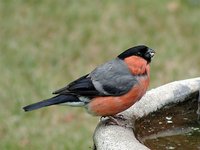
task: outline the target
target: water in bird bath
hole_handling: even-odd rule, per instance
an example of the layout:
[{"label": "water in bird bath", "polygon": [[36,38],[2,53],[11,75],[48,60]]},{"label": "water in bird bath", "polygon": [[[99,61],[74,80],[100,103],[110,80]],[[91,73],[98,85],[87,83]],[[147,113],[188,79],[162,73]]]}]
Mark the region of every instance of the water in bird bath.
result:
[{"label": "water in bird bath", "polygon": [[189,97],[188,97],[186,101],[176,104],[171,104],[164,107],[163,108],[140,119],[135,121],[135,128],[136,136],[142,143],[148,147],[153,150],[171,150],[175,149],[186,150],[200,150],[200,121],[198,120],[198,116],[197,111],[199,114],[200,110],[198,107],[200,103],[198,101],[198,95],[197,93]]}]

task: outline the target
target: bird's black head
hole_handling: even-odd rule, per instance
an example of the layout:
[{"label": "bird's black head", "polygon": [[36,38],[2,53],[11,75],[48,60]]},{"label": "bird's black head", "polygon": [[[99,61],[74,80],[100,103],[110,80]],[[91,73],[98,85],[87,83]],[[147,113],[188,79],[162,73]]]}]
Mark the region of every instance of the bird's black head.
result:
[{"label": "bird's black head", "polygon": [[151,62],[151,58],[154,56],[155,52],[153,49],[146,47],[148,46],[142,45],[138,45],[140,46],[137,46],[130,48],[119,55],[118,54],[118,58],[122,59],[123,60],[128,57],[130,56],[134,56],[135,54],[135,56],[139,56],[145,59],[149,63]]}]

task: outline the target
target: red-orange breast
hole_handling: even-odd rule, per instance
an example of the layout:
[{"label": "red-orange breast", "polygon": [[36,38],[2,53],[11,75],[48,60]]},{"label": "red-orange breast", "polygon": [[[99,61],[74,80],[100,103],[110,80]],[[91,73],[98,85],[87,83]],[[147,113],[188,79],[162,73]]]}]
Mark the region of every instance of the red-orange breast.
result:
[{"label": "red-orange breast", "polygon": [[145,93],[149,85],[150,75],[150,67],[146,60],[143,59],[143,58],[136,56],[132,56],[125,59],[125,62],[133,75],[137,78],[138,82],[137,84],[133,85],[133,86],[130,91],[125,94],[121,96],[117,96],[99,97],[93,98],[91,102],[88,104],[87,108],[89,112],[95,115],[102,116],[112,116],[129,108],[130,107],[142,97]]}]

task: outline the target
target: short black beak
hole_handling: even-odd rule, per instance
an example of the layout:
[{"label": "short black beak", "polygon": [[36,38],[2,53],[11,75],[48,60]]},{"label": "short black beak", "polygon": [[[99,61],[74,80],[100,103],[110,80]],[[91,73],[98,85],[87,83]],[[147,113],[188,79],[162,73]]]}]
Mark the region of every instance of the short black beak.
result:
[{"label": "short black beak", "polygon": [[149,48],[147,52],[148,53],[149,53],[151,58],[155,55],[155,51],[154,50]]}]

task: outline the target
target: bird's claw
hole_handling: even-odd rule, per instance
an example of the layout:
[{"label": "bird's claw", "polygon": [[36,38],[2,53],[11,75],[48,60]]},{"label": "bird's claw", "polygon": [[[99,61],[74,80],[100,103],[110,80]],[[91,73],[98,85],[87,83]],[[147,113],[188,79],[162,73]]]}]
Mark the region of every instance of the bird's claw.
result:
[{"label": "bird's claw", "polygon": [[113,118],[118,119],[124,121],[128,120],[121,114],[119,114],[114,116],[113,117]]},{"label": "bird's claw", "polygon": [[[132,123],[129,122],[131,121],[127,119],[121,114],[113,116],[108,116],[106,120],[105,119],[105,124],[106,126],[111,125],[116,125],[127,128],[133,128]],[[101,117],[101,119],[104,118],[106,117]]]}]

